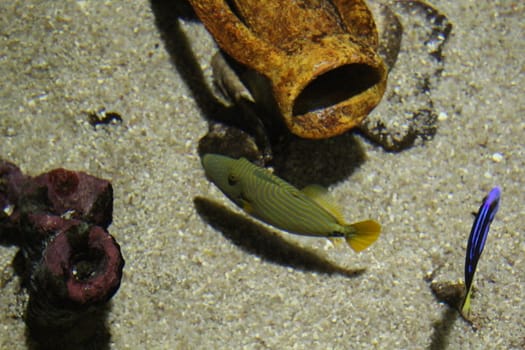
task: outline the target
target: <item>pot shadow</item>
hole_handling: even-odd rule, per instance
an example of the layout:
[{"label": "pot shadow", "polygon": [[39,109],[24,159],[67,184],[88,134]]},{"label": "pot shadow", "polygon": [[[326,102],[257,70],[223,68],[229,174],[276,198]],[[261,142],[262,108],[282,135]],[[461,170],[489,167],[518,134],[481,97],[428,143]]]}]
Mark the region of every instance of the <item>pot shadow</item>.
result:
[{"label": "pot shadow", "polygon": [[345,180],[366,161],[366,156],[361,143],[353,133],[346,133],[329,139],[319,140],[309,140],[291,136],[289,138],[289,142],[282,143],[274,156],[274,164],[275,174],[285,179],[294,185],[300,188],[310,184],[318,184],[326,187]]},{"label": "pot shadow", "polygon": [[217,115],[221,117],[221,121],[228,122],[233,122],[232,111],[220,103],[215,96],[213,91],[207,83],[191,45],[190,40],[182,28],[181,23],[181,19],[192,21],[199,21],[188,2],[185,1],[150,0],[151,6],[155,19],[155,23],[161,35],[164,46],[170,57],[174,67],[182,79],[186,84],[200,109],[207,120],[215,120]]},{"label": "pot shadow", "polygon": [[319,255],[314,251],[297,245],[287,241],[275,233],[241,215],[235,213],[224,206],[208,199],[201,197],[194,197],[194,204],[198,213],[204,220],[207,223],[222,234],[226,238],[246,252],[256,255],[267,261],[284,266],[304,271],[314,272],[332,275],[337,274],[347,277],[356,277],[361,275],[365,272],[366,268],[348,269],[336,265]]},{"label": "pot shadow", "polygon": [[[366,159],[361,142],[350,132],[326,140],[312,140],[302,139],[292,135],[274,122],[272,127],[266,127],[267,136],[261,137],[259,128],[260,124],[255,121],[255,113],[247,113],[246,106],[232,107],[224,107],[215,96],[213,88],[207,84],[192,47],[191,40],[182,28],[180,20],[199,21],[187,1],[151,0],[151,5],[155,18],[156,24],[160,33],[165,47],[177,72],[189,88],[204,116],[209,121],[211,131],[214,124],[221,123],[246,132],[257,140],[257,144],[263,153],[267,150],[258,142],[262,138],[269,140],[274,159],[267,164],[275,167],[275,174],[283,177],[293,184],[301,186],[312,183],[327,186],[347,179]],[[232,152],[221,153],[221,149],[231,149],[231,146],[221,147],[217,142],[213,142],[213,148],[205,150],[201,153],[218,153],[227,154]],[[273,119],[269,115],[266,121]]]}]

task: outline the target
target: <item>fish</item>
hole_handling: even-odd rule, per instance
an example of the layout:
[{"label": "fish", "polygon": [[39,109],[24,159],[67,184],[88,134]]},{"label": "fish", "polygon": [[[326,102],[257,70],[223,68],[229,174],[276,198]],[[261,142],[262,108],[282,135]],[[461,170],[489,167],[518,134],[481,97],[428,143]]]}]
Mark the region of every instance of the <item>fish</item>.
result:
[{"label": "fish", "polygon": [[479,259],[483,251],[491,224],[494,219],[497,212],[498,212],[501,194],[501,188],[496,186],[490,190],[488,194],[484,199],[475,217],[474,222],[468,240],[465,263],[465,288],[466,292],[461,307],[461,313],[467,320],[470,316],[471,304],[472,283]]},{"label": "fish", "polygon": [[325,237],[331,239],[344,238],[348,245],[356,252],[360,252],[376,241],[381,231],[381,225],[372,219],[350,224],[345,222],[337,207],[328,196],[327,190],[318,185],[310,185],[301,190],[275,175],[268,170],[251,163],[245,158],[236,159],[217,154],[205,154],[202,158],[202,165],[208,178],[231,200],[249,214],[268,224],[290,233],[309,236]]}]

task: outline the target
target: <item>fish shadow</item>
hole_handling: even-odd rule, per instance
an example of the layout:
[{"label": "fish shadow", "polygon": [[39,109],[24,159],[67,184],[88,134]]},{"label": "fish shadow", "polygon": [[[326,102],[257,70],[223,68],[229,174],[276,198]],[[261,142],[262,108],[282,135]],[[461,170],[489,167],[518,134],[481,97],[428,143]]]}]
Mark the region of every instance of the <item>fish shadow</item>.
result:
[{"label": "fish shadow", "polygon": [[433,323],[433,333],[431,339],[431,343],[427,350],[445,350],[448,346],[449,342],[449,338],[453,325],[458,317],[458,311],[455,309],[450,307],[446,307],[442,314],[441,319]]},{"label": "fish shadow", "polygon": [[285,240],[275,233],[241,215],[235,213],[224,206],[213,201],[202,197],[195,197],[193,202],[198,213],[204,220],[207,223],[215,229],[221,232],[223,236],[248,253],[256,255],[267,261],[284,266],[304,271],[315,272],[332,275],[337,274],[347,277],[356,277],[362,275],[366,270],[365,268],[351,269],[347,269],[336,265],[311,250],[299,246]]}]

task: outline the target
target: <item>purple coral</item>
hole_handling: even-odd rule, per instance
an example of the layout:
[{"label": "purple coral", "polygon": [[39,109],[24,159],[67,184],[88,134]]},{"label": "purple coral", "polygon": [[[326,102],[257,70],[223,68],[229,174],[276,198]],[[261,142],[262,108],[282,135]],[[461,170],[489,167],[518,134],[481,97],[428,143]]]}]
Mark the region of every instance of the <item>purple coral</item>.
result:
[{"label": "purple coral", "polygon": [[[13,164],[0,160],[0,244],[19,246],[25,261],[24,285],[28,286],[30,298],[26,314],[26,321],[34,339],[53,347],[68,343],[70,345],[90,338],[90,327],[78,326],[88,324],[93,325],[93,314],[99,321],[107,303],[119,288],[124,264],[119,245],[106,229],[112,221],[113,199],[112,185],[107,181],[81,172],[56,169],[33,178],[25,175]],[[65,331],[75,335],[64,344]],[[83,336],[79,336],[74,329],[82,329]],[[49,339],[52,333],[56,333],[56,340]]]},{"label": "purple coral", "polygon": [[73,220],[69,220],[72,224],[67,226],[55,235],[46,247],[43,258],[44,273],[56,280],[57,297],[62,297],[62,292],[66,291],[66,300],[81,305],[107,302],[119,288],[122,274],[123,262],[118,245],[110,234],[99,226],[90,226]]},{"label": "purple coral", "polygon": [[70,211],[73,217],[84,221],[93,223],[106,228],[110,225],[112,218],[112,211],[113,193],[111,184],[108,181],[94,177],[82,172],[75,172],[60,168],[43,174],[34,178],[34,184],[38,187],[47,188],[47,198],[49,202],[51,210],[56,213],[65,213]]},{"label": "purple coral", "polygon": [[21,213],[17,204],[22,193],[30,178],[22,174],[18,167],[10,163],[0,160],[0,243],[7,244],[17,244],[20,239],[20,221]]}]

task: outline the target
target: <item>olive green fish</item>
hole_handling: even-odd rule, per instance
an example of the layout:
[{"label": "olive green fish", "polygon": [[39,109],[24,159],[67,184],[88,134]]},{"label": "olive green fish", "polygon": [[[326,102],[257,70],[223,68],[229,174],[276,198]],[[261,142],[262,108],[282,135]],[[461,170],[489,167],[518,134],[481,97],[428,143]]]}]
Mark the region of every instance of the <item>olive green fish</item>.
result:
[{"label": "olive green fish", "polygon": [[358,252],[363,250],[378,239],[381,228],[380,224],[372,220],[368,220],[351,224],[345,223],[335,206],[329,200],[325,189],[316,185],[311,185],[300,190],[265,169],[252,164],[246,158],[235,159],[215,154],[206,154],[202,159],[202,164],[209,179],[228,197],[248,213],[273,226],[292,233],[310,236],[321,236],[329,238],[343,237],[353,250]]}]

